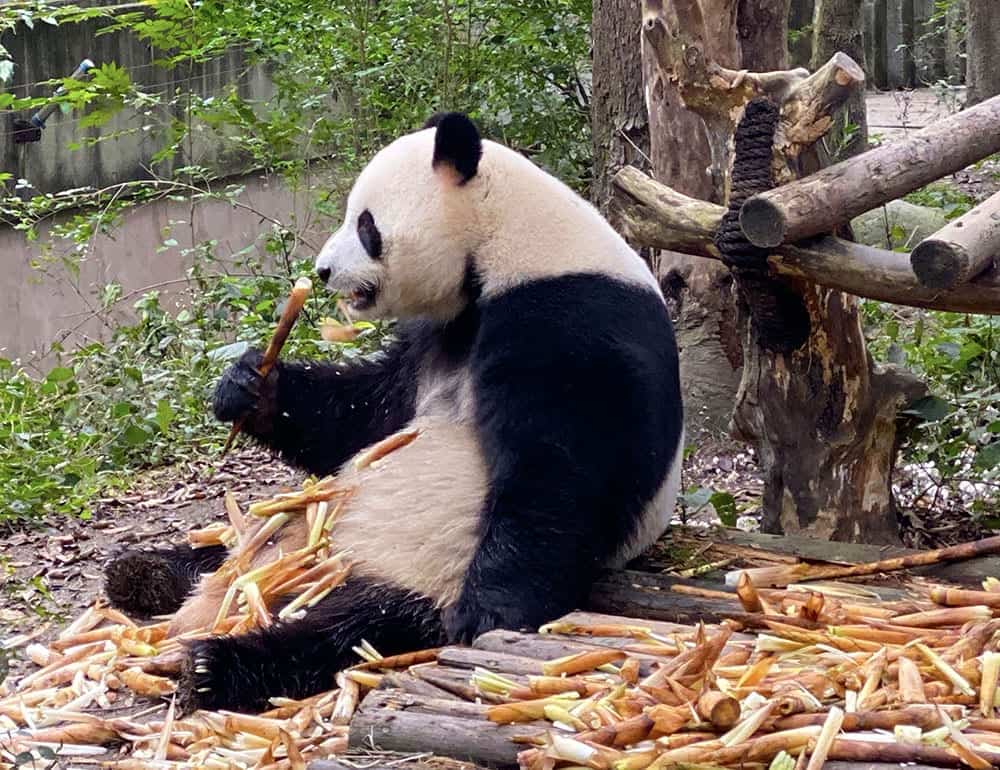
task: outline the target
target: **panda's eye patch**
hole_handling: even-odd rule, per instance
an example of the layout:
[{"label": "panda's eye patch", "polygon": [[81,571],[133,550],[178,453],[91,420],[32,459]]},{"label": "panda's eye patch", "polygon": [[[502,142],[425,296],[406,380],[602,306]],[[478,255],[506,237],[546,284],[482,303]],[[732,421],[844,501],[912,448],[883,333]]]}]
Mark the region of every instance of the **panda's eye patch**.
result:
[{"label": "panda's eye patch", "polygon": [[359,239],[371,259],[380,259],[382,252],[382,242],[381,235],[374,221],[372,214],[367,209],[359,215],[357,227]]}]

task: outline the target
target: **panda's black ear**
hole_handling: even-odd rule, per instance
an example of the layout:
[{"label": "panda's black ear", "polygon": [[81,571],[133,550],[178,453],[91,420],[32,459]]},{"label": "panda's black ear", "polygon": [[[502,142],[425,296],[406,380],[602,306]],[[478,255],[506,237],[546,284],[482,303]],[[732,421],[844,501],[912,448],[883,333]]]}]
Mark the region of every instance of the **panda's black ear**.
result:
[{"label": "panda's black ear", "polygon": [[435,171],[445,166],[454,171],[458,179],[458,184],[463,184],[475,176],[482,153],[482,144],[479,132],[470,119],[462,113],[453,112],[433,115],[426,127],[436,127],[433,160]]}]

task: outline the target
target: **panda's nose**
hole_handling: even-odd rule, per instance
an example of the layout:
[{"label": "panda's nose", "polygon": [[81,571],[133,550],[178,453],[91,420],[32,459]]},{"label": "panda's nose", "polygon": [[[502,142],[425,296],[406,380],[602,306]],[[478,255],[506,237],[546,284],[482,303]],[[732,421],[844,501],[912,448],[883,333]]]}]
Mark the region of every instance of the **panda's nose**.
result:
[{"label": "panda's nose", "polygon": [[325,284],[327,283],[331,275],[331,269],[328,267],[321,267],[317,269],[317,274],[321,281]]}]

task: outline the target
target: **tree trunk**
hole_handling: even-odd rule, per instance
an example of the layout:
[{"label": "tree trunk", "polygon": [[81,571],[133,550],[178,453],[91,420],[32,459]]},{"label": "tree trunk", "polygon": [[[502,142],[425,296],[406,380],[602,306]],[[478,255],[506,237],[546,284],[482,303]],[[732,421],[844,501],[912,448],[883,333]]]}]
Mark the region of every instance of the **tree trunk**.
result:
[{"label": "tree trunk", "polygon": [[643,91],[641,49],[639,42],[641,23],[640,5],[632,0],[594,0],[592,29],[593,51],[591,115],[594,162],[593,202],[605,215],[612,190],[611,179],[621,167],[632,164],[644,170],[649,170],[649,125]]},{"label": "tree trunk", "polygon": [[[865,69],[865,54],[862,0],[816,0],[813,28],[813,50],[811,68],[816,70],[838,51],[844,52]],[[859,89],[837,115],[834,126],[828,136],[828,146],[835,160],[858,154],[867,148],[868,138],[867,115],[864,89]]]},{"label": "tree trunk", "polygon": [[997,56],[1000,51],[1000,8],[995,0],[968,0],[967,15],[967,103],[971,105],[1000,93],[1000,67],[997,62]]},{"label": "tree trunk", "polygon": [[791,0],[739,0],[738,11],[738,23],[739,39],[742,52],[742,68],[756,72],[763,72],[781,70],[788,68],[788,57],[787,46]]},{"label": "tree trunk", "polygon": [[[742,361],[730,272],[717,263],[674,252],[662,252],[655,257],[655,271],[672,306],[681,365],[681,376],[687,433],[695,441],[699,433],[723,434],[727,429],[739,383]],[[703,119],[685,108],[674,84],[658,72],[654,55],[645,41],[642,47],[643,76],[647,95],[653,174],[655,178],[692,197],[720,202],[724,199],[724,179],[712,170],[712,159]],[[710,39],[714,54],[729,66],[738,66],[740,61],[735,9],[725,0],[714,0],[713,16],[715,23]]]},{"label": "tree trunk", "polygon": [[[831,539],[889,542],[898,538],[890,481],[896,449],[896,411],[921,391],[920,385],[900,372],[877,370],[867,353],[855,298],[794,278],[777,277],[769,271],[767,251],[756,250],[739,231],[739,206],[747,197],[766,188],[774,171],[780,184],[791,180],[802,167],[801,161],[830,128],[830,114],[851,94],[844,82],[856,88],[864,81],[855,62],[833,62],[805,81],[798,72],[747,74],[733,70],[730,62],[720,61],[714,53],[720,25],[733,18],[740,0],[674,0],[665,14],[661,0],[644,0],[644,40],[650,49],[656,79],[675,83],[685,105],[704,119],[717,160],[726,160],[729,136],[742,106],[750,104],[735,138],[736,158],[729,209],[716,238],[716,246],[737,277],[742,315],[740,326],[744,367],[733,420],[734,431],[756,448],[765,480],[764,529],[773,532],[804,532]],[[786,108],[780,115],[774,101]]]}]

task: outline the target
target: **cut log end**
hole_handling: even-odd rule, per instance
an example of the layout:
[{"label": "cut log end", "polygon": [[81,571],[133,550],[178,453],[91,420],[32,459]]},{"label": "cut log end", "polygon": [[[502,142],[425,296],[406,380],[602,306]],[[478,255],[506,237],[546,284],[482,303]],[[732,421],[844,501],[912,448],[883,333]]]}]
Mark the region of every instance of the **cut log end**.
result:
[{"label": "cut log end", "polygon": [[782,210],[765,199],[758,197],[752,197],[743,204],[740,213],[740,225],[747,239],[756,246],[763,248],[769,248],[781,245],[784,241],[787,225],[785,216]]},{"label": "cut log end", "polygon": [[863,85],[865,82],[865,76],[864,71],[860,65],[844,52],[836,52],[830,61],[833,69],[833,78],[838,85],[842,87],[850,87]]},{"label": "cut log end", "polygon": [[970,266],[972,258],[961,245],[939,240],[930,239],[922,242],[912,251],[910,261],[914,273],[922,285],[929,288],[946,290],[951,289],[966,282],[970,277]]}]

